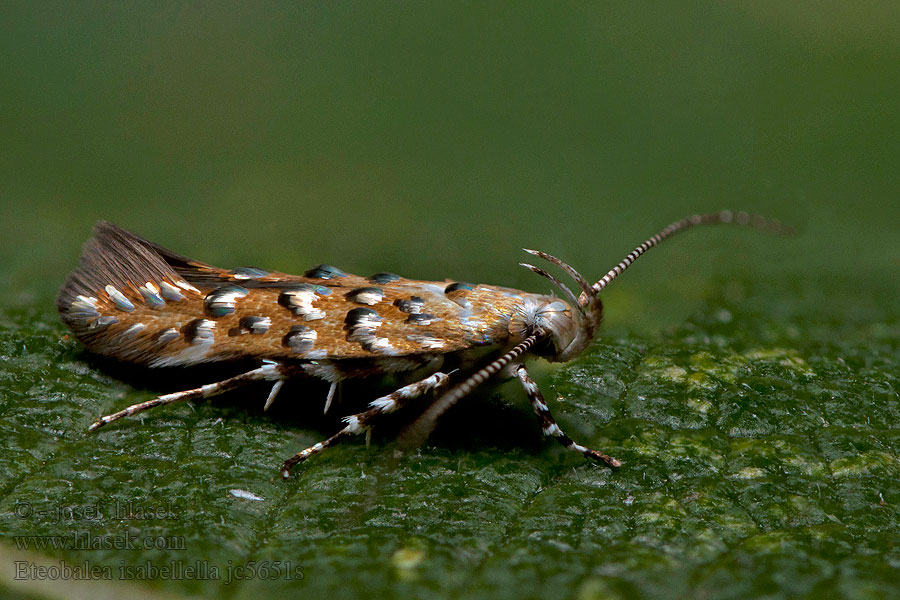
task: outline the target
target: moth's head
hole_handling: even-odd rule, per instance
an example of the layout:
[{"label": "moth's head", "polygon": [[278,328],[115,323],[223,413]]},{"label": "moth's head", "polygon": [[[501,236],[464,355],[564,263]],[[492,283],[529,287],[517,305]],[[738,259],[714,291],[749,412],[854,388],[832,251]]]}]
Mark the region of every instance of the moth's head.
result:
[{"label": "moth's head", "polygon": [[529,336],[539,331],[543,332],[543,343],[536,344],[532,352],[553,361],[562,362],[570,360],[584,351],[591,342],[602,319],[602,302],[594,289],[576,270],[556,257],[540,251],[526,249],[525,251],[546,260],[560,268],[576,282],[581,290],[580,296],[576,297],[566,285],[554,276],[540,268],[524,263],[520,264],[552,282],[563,294],[569,303],[556,298],[544,296],[533,296],[528,298],[521,307],[519,318],[511,321],[510,333],[514,335],[521,332],[514,329],[525,330]]},{"label": "moth's head", "polygon": [[515,313],[510,320],[509,330],[513,340],[520,341],[540,331],[544,333],[543,341],[535,345],[531,352],[554,362],[565,362],[577,356],[591,343],[602,316],[602,304],[596,296],[585,307],[576,302],[574,306],[557,298],[546,296],[530,295],[517,307]]}]

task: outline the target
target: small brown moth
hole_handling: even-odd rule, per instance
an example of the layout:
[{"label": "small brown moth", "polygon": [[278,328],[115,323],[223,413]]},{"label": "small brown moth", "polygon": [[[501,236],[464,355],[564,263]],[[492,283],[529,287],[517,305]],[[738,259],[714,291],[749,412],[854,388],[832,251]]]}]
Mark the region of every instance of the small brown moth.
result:
[{"label": "small brown moth", "polygon": [[[525,250],[566,272],[581,289],[578,297],[558,278],[533,265],[521,264],[554,284],[565,299],[490,285],[412,280],[387,272],[363,278],[322,264],[298,276],[252,268],[222,269],[183,257],[111,224],[99,222],[84,249],[80,263],[61,290],[56,304],[63,320],[91,351],[104,356],[149,367],[178,366],[243,359],[258,360],[260,367],[230,378],[194,389],[163,395],[98,419],[89,430],[163,404],[216,395],[254,381],[273,382],[264,408],[269,408],[285,381],[297,375],[318,378],[331,383],[325,402],[326,413],[341,380],[404,373],[413,382],[371,402],[367,411],[344,417],[345,426],[335,434],[284,461],[281,474],[287,479],[293,466],[351,434],[366,433],[380,416],[396,411],[417,398],[433,391],[436,397],[412,426],[411,437],[424,441],[443,412],[495,374],[518,378],[541,422],[544,434],[555,438],[565,447],[614,468],[621,465],[620,460],[574,442],[559,428],[523,361],[529,355],[560,363],[575,358],[591,343],[603,315],[599,293],[647,250],[675,234],[700,224],[735,223],[782,234],[791,231],[777,221],[741,212],[723,211],[683,218],[646,240],[592,286],[569,265],[543,251]],[[451,374],[460,380],[450,388]]]}]

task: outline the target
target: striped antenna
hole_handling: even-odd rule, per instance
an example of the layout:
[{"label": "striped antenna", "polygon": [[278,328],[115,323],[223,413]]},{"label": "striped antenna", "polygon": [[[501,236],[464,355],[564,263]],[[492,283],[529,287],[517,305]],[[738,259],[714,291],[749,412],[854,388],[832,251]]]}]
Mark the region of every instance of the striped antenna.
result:
[{"label": "striped antenna", "polygon": [[526,252],[544,259],[559,267],[575,280],[584,293],[589,293],[590,288],[590,284],[584,279],[582,275],[569,265],[556,257],[541,251],[529,249],[522,249]]},{"label": "striped antenna", "polygon": [[[795,233],[793,229],[777,220],[758,215],[754,215],[744,212],[733,212],[726,209],[715,213],[699,214],[684,218],[671,224],[653,236],[637,247],[596,283],[591,286],[591,291],[594,296],[602,290],[631,265],[634,261],[648,250],[671,236],[699,225],[706,225],[724,223],[730,223],[746,226],[776,234],[787,235]],[[579,301],[584,307],[589,303],[590,299],[586,293],[581,293]]]},{"label": "striped antenna", "polygon": [[545,271],[533,265],[526,263],[518,263],[522,266],[547,279],[557,286],[562,291],[566,297],[578,310],[582,317],[586,316],[584,308],[568,287],[556,277]]},{"label": "striped antenna", "polygon": [[[586,341],[589,342],[593,335],[593,327],[599,323],[599,299],[596,295],[631,265],[640,256],[669,237],[696,226],[723,223],[732,223],[784,235],[791,234],[795,231],[777,220],[744,212],[735,212],[724,210],[715,213],[699,214],[684,218],[671,224],[636,248],[596,283],[591,286],[571,267],[552,255],[533,250],[526,251],[559,266],[577,282],[583,291],[576,302],[581,315],[585,314],[583,309],[589,305],[598,309],[596,321],[589,318],[581,322],[586,332]],[[404,430],[400,437],[402,446],[409,448],[420,446],[432,432],[438,419],[457,402],[547,336],[545,331],[537,330],[505,354],[475,373],[432,403],[424,413]],[[570,300],[574,300],[574,294],[560,281],[545,271],[530,264],[519,264],[546,278],[559,287]]]},{"label": "striped antenna", "polygon": [[414,448],[419,446],[429,437],[435,426],[437,421],[446,411],[490,377],[495,374],[521,355],[526,352],[538,341],[544,338],[547,334],[542,330],[538,330],[511,349],[506,353],[475,373],[432,403],[427,410],[404,430],[400,436],[401,444],[408,448]]}]

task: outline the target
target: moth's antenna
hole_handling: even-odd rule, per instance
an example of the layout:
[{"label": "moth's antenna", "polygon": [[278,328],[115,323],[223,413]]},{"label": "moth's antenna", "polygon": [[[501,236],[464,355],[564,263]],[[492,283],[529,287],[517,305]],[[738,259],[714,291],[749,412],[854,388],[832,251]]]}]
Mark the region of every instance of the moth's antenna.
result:
[{"label": "moth's antenna", "polygon": [[533,265],[526,263],[518,263],[522,266],[547,279],[553,283],[563,292],[566,297],[584,318],[586,315],[584,308],[579,302],[578,298],[576,298],[571,290],[562,282],[557,278],[549,273]]},{"label": "moth's antenna", "polygon": [[590,284],[584,279],[582,275],[569,265],[561,260],[545,252],[530,249],[522,249],[526,252],[544,259],[559,267],[575,280],[584,293],[590,293]]},{"label": "moth's antenna", "polygon": [[446,411],[490,377],[495,374],[521,355],[526,352],[538,341],[544,338],[546,334],[542,329],[537,331],[512,348],[505,354],[481,369],[440,397],[430,405],[428,409],[401,433],[400,438],[402,445],[408,448],[414,448],[420,446],[429,436],[433,430],[437,421]]},{"label": "moth's antenna", "polygon": [[[657,245],[666,239],[676,234],[696,226],[723,223],[731,223],[748,226],[772,233],[786,235],[794,233],[794,229],[781,223],[777,220],[758,215],[754,215],[744,212],[733,212],[726,209],[715,213],[699,214],[684,218],[671,224],[637,247],[595,284],[591,286],[592,297],[597,294],[626,269],[639,257],[649,249]],[[588,293],[582,293],[578,301],[583,305],[587,305],[590,299]]]}]

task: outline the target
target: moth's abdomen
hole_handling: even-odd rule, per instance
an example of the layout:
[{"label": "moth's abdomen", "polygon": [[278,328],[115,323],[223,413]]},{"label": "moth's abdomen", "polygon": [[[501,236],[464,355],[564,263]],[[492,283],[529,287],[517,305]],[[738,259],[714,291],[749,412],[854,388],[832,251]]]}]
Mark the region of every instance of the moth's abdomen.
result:
[{"label": "moth's abdomen", "polygon": [[485,345],[504,346],[509,336],[509,319],[523,299],[523,293],[507,289],[450,282],[421,282],[382,272],[365,279],[322,264],[300,277],[248,268],[224,270],[182,257],[105,222],[95,228],[95,237],[86,244],[79,268],[72,274],[61,291],[57,302],[62,318],[89,349],[101,355],[149,366],[173,366],[245,358],[287,361],[333,360],[442,354]]}]

